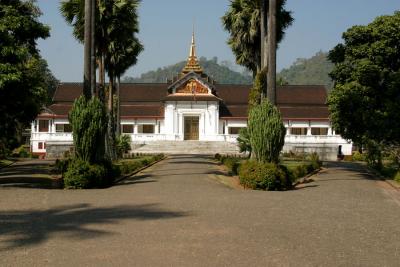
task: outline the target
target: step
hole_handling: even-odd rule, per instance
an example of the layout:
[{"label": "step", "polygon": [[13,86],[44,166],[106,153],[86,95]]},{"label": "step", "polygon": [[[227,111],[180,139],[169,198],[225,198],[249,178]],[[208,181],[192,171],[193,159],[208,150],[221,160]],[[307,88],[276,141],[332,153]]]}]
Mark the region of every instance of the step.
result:
[{"label": "step", "polygon": [[131,153],[135,153],[152,154],[156,153],[173,154],[194,154],[213,155],[217,153],[222,154],[240,154],[238,146],[234,143],[224,142],[200,141],[156,141],[145,144],[133,144]]}]

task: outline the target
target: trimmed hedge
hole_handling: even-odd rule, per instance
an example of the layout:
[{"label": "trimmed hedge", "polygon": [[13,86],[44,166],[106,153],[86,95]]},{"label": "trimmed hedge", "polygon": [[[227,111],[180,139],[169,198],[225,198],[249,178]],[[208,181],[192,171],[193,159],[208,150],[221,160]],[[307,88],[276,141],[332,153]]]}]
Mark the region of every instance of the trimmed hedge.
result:
[{"label": "trimmed hedge", "polygon": [[81,159],[75,158],[69,164],[67,170],[64,175],[64,185],[66,188],[77,189],[98,188],[110,186],[114,181],[116,173],[111,164],[106,163],[102,164],[91,164]]},{"label": "trimmed hedge", "polygon": [[163,158],[165,156],[162,154],[158,154],[158,155],[142,157],[143,158],[132,159],[126,160],[122,160],[118,163],[115,165],[119,170],[122,175],[125,175],[133,172],[137,170]]},{"label": "trimmed hedge", "polygon": [[64,179],[64,188],[75,189],[102,188],[111,186],[117,177],[131,173],[137,170],[163,158],[165,156],[161,154],[160,155],[150,156],[134,159],[120,161],[119,163],[113,164],[111,162],[105,161],[101,163],[91,164],[81,159],[77,158],[62,160],[57,160],[55,166],[55,172],[61,174]]},{"label": "trimmed hedge", "polygon": [[239,176],[240,182],[244,187],[253,189],[258,190],[284,190],[292,188],[292,184],[288,170],[284,167],[276,164],[270,163],[261,163],[257,161],[251,160],[247,160],[242,163],[239,170]]},{"label": "trimmed hedge", "polygon": [[306,155],[303,158],[304,162],[297,166],[288,168],[284,165],[280,165],[271,163],[260,163],[253,160],[244,160],[241,158],[229,157],[218,154],[214,155],[216,159],[227,167],[231,175],[235,175],[239,174],[240,183],[245,187],[253,189],[268,190],[284,190],[291,189],[293,184],[299,179],[319,169],[322,165],[322,163],[319,159],[318,155],[314,153]]}]

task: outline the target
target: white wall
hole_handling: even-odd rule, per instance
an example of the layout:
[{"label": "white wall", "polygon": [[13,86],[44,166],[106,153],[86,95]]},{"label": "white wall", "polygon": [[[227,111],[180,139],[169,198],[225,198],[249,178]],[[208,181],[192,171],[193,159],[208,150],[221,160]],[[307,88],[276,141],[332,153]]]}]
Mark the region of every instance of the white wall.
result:
[{"label": "white wall", "polygon": [[[121,125],[128,124],[134,125],[134,131],[131,135],[133,142],[147,142],[167,140],[184,140],[184,116],[199,116],[199,140],[204,141],[221,141],[236,142],[237,135],[229,135],[229,127],[247,127],[247,120],[219,119],[219,107],[218,102],[214,101],[206,102],[204,101],[200,102],[167,102],[165,105],[165,119],[125,119],[121,120]],[[303,151],[320,150],[325,150],[336,151],[341,144],[344,155],[351,155],[353,145],[334,133],[329,121],[285,121],[285,127],[289,130],[285,138],[285,144],[284,151],[295,150]],[[32,123],[31,128],[31,144],[32,152],[37,153],[46,153],[46,148],[39,149],[37,144],[42,143],[51,142],[72,143],[72,133],[56,133],[56,124],[64,124],[68,123],[68,119],[64,118],[58,118],[54,119],[49,119],[49,132],[38,132],[39,126],[37,121]],[[155,125],[155,134],[138,134],[138,125],[149,124]],[[307,135],[291,135],[289,129],[293,127],[307,128]],[[328,128],[328,135],[311,135],[311,129],[314,128]]]},{"label": "white wall", "polygon": [[165,108],[165,118],[163,130],[163,134],[171,136],[176,136],[180,140],[184,140],[184,116],[199,116],[199,140],[207,141],[208,140],[212,141],[216,139],[216,137],[219,133],[219,104],[215,101],[199,101],[197,102],[167,102]]}]

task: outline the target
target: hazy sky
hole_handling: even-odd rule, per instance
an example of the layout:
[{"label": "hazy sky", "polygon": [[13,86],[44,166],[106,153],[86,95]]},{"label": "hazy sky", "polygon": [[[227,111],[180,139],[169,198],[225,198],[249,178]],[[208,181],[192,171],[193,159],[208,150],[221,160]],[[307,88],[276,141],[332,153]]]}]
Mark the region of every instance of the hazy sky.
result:
[{"label": "hazy sky", "polygon": [[[142,0],[139,11],[140,21],[140,32],[139,37],[146,50],[140,55],[138,64],[127,71],[126,76],[139,76],[141,73],[178,62],[187,58],[191,36],[193,20],[195,21],[195,27],[198,56],[203,56],[209,58],[218,57],[219,61],[226,60],[234,62],[234,57],[226,42],[228,35],[222,28],[221,18],[228,9],[230,0]],[[378,15],[391,14],[396,10],[400,10],[400,0],[287,0],[286,8],[292,12],[295,19],[293,26],[288,30],[285,38],[281,44],[278,53],[278,69],[290,66],[298,58],[311,56],[320,50],[327,51],[340,42],[342,33],[352,25],[369,23]],[[50,68],[56,77],[62,81],[81,81],[83,74],[83,46],[73,38],[71,27],[66,24],[59,12],[59,0],[37,0],[43,14],[40,20],[51,27],[51,37],[45,40],[39,40],[39,48],[43,57],[47,60]]]}]

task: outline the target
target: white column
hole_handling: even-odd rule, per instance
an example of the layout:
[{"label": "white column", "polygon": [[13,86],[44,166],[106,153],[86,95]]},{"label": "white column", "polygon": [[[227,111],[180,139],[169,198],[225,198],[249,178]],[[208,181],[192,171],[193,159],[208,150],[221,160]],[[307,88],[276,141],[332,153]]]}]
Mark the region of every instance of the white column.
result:
[{"label": "white column", "polygon": [[307,127],[307,136],[311,136],[312,135],[311,132],[311,127]]},{"label": "white column", "polygon": [[177,127],[178,125],[177,133],[180,134],[178,135],[183,134],[183,114],[181,113],[179,115],[178,113]]},{"label": "white column", "polygon": [[138,134],[138,124],[134,124],[134,125],[133,129],[134,127],[133,131],[134,129],[134,134]]}]

